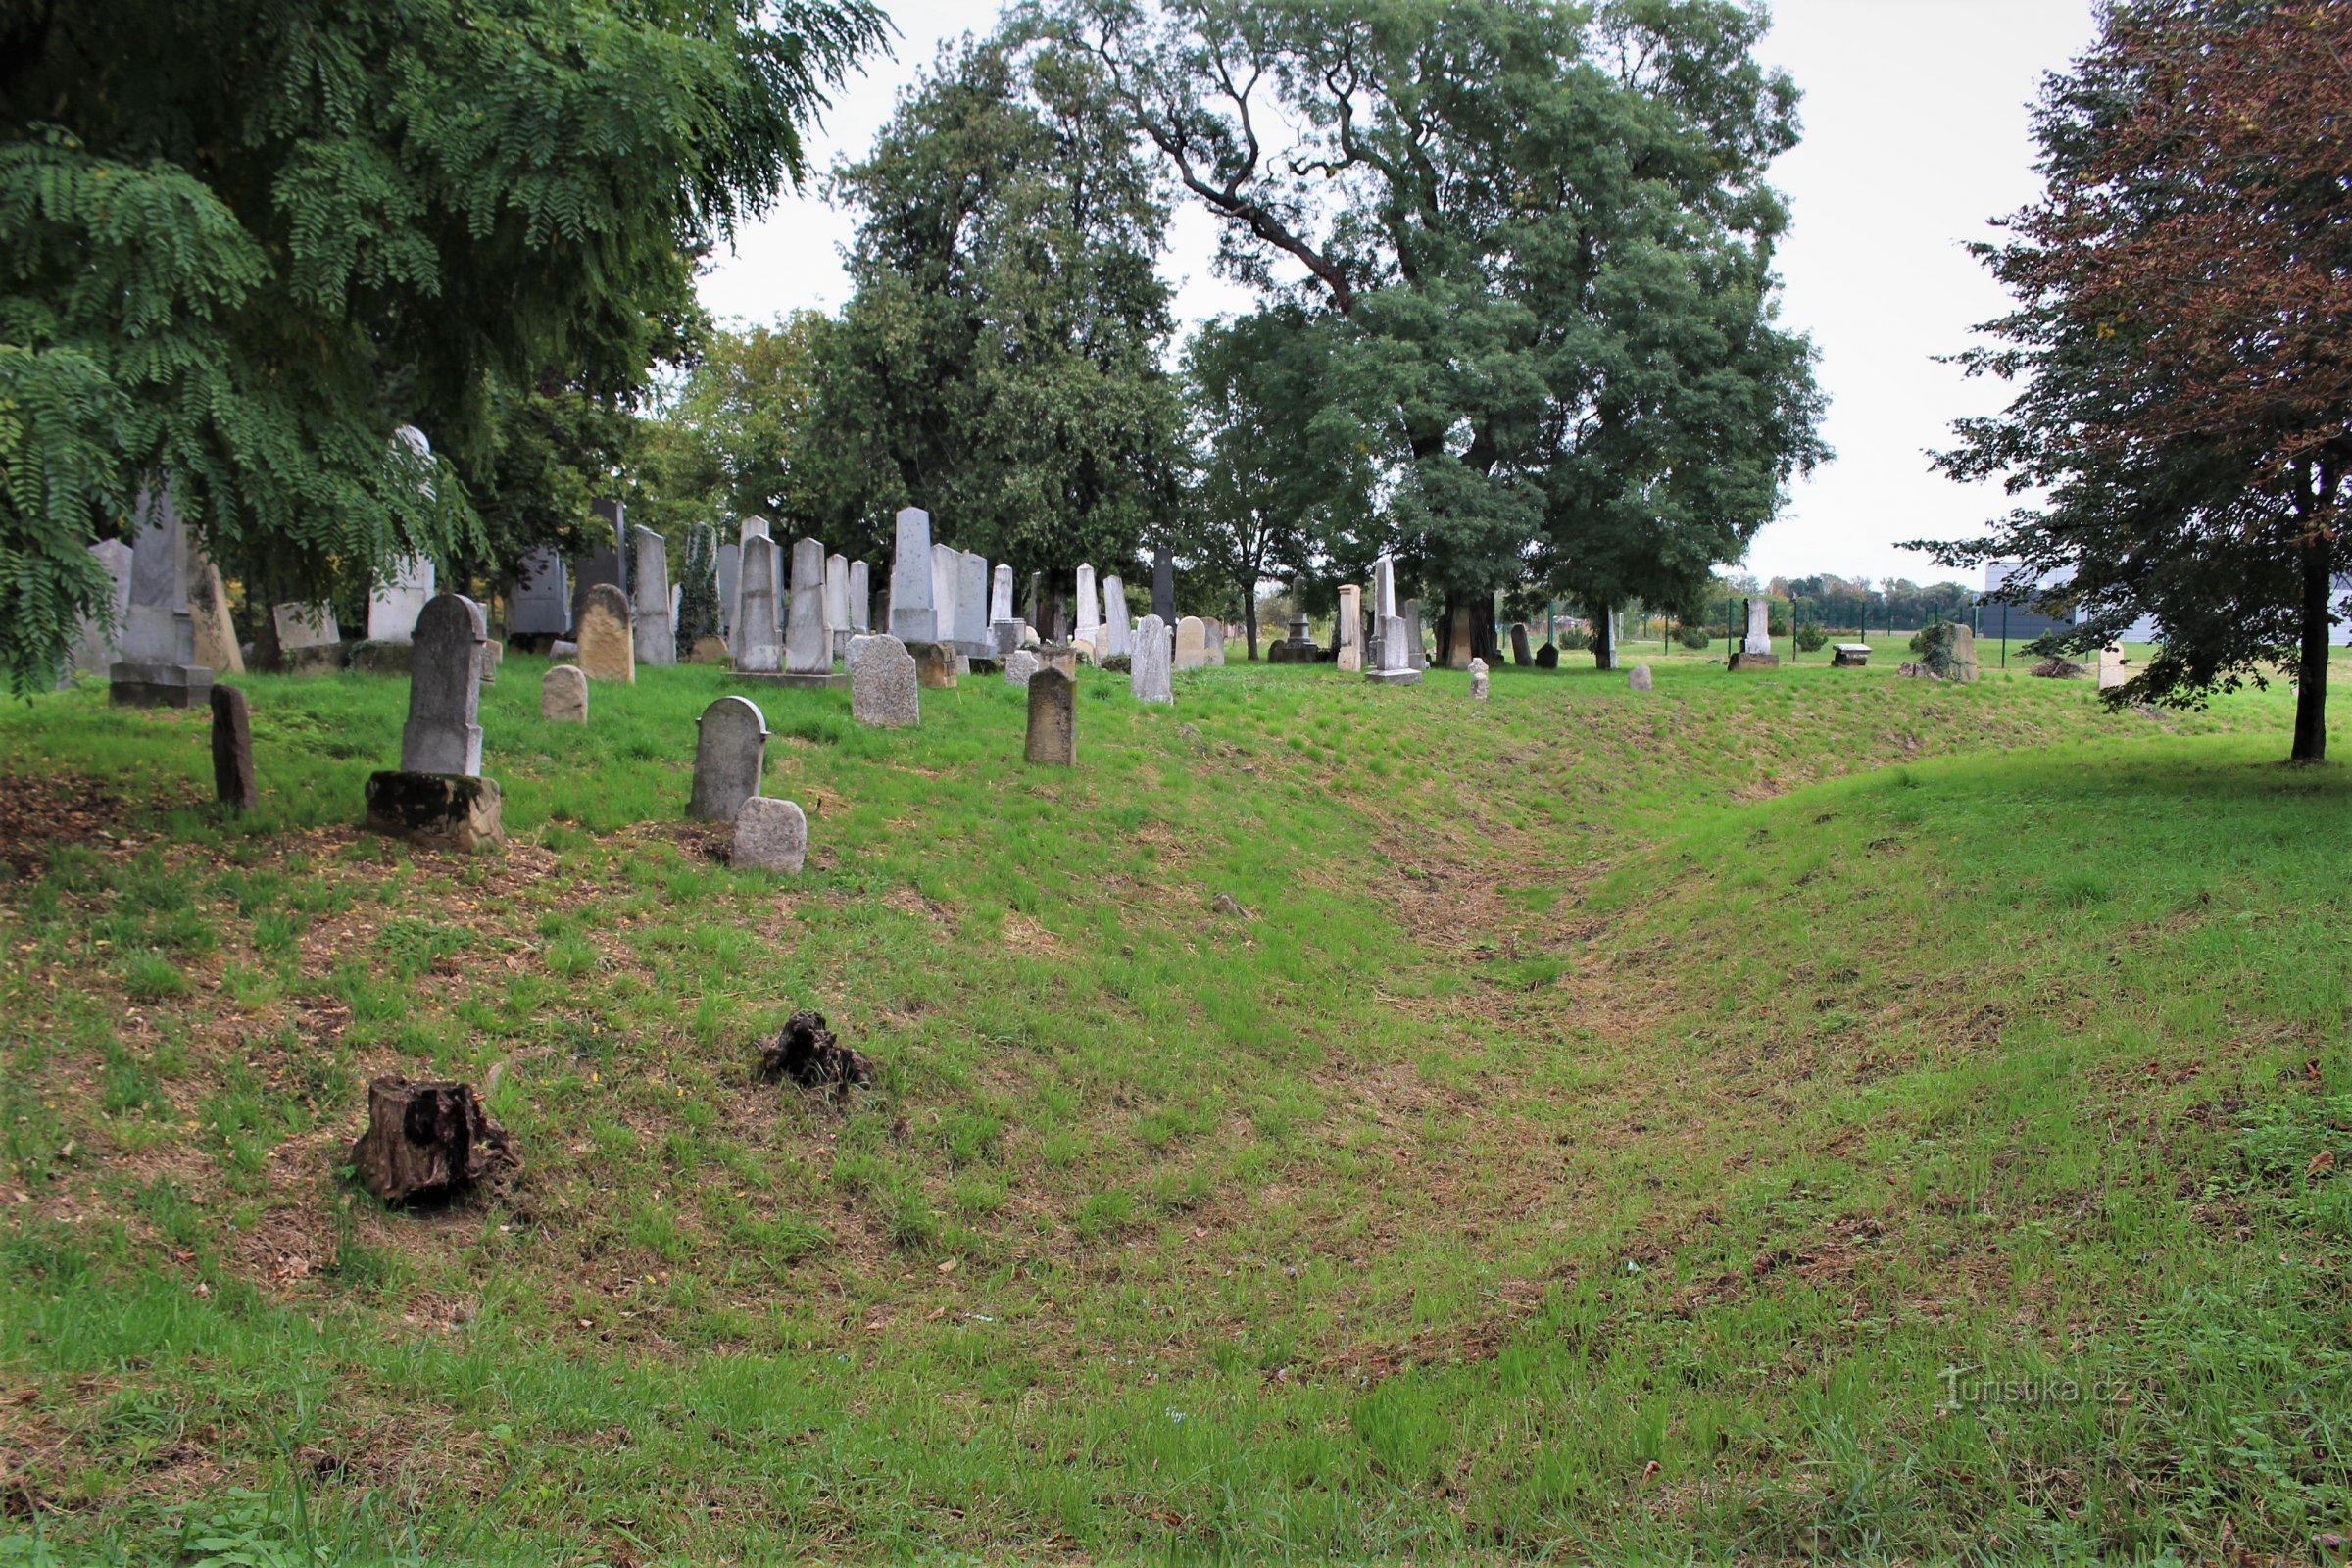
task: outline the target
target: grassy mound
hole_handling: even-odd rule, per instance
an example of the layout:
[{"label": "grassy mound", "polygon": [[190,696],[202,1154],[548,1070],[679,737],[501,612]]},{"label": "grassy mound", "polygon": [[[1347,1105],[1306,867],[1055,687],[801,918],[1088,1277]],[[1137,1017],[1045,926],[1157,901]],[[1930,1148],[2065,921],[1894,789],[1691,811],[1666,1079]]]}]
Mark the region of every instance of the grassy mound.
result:
[{"label": "grassy mound", "polygon": [[[691,667],[594,692],[586,730],[536,718],[537,661],[509,659],[482,718],[515,846],[479,860],[417,854],[353,831],[362,780],[391,758],[404,685],[356,677],[251,681],[266,808],[232,823],[201,807],[202,719],[110,710],[86,688],[0,717],[12,794],[51,838],[0,891],[6,1218],[0,1221],[0,1437],[12,1497],[68,1553],[140,1555],[202,1532],[263,1549],[606,1562],[956,1551],[1014,1554],[1950,1553],[1998,1535],[2001,1555],[2232,1547],[2301,1554],[2349,1499],[2330,1422],[2343,1400],[2345,1208],[2323,1154],[2346,1160],[2343,784],[2272,766],[2283,705],[2252,696],[2186,717],[2103,713],[2081,684],[1992,678],[1967,689],[1817,667],[1757,678],[1667,665],[1650,699],[1598,674],[1499,671],[1486,706],[1454,674],[1389,691],[1315,670],[1229,668],[1182,678],[1174,710],[1134,706],[1113,676],[1082,678],[1077,770],[1020,763],[1021,695],[991,679],[928,694],[919,732],[858,731],[838,693],[768,693],[769,789],[810,812],[809,873],[788,883],[728,870],[717,831],[682,823],[695,715],[728,680]],[[525,1161],[507,1189],[432,1212],[385,1213],[337,1178],[367,1077],[392,1070],[484,1080]],[[844,1102],[752,1083],[757,1048],[799,1006],[818,1007],[883,1077]]]}]

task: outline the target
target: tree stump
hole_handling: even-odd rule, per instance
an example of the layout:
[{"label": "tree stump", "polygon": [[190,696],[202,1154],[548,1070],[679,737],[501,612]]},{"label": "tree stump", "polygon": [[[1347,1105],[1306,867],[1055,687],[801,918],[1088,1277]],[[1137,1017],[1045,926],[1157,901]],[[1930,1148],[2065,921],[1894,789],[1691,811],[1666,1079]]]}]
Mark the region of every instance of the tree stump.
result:
[{"label": "tree stump", "polygon": [[369,1124],[351,1150],[351,1161],[361,1184],[387,1204],[442,1196],[518,1165],[505,1129],[489,1116],[472,1085],[458,1083],[413,1083],[396,1075],[371,1080],[368,1089]]},{"label": "tree stump", "polygon": [[829,1089],[838,1094],[853,1086],[872,1088],[875,1075],[870,1061],[853,1049],[840,1045],[821,1014],[807,1010],[793,1014],[773,1044],[762,1051],[759,1076],[770,1084],[788,1079],[801,1087]]}]

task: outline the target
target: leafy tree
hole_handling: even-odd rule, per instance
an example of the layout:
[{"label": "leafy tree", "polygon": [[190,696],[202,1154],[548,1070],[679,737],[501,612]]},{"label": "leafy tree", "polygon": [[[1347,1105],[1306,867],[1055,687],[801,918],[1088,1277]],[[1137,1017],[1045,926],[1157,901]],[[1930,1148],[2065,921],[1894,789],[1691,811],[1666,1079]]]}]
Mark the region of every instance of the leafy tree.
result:
[{"label": "leafy tree", "polygon": [[2144,612],[2161,627],[2161,651],[2108,700],[2190,706],[2288,665],[2298,685],[2292,760],[2324,759],[2327,673],[2336,580],[2352,566],[2352,196],[2341,149],[2352,121],[2352,77],[2341,7],[2309,0],[2132,0],[2106,13],[2100,39],[2067,75],[2051,79],[2035,118],[2048,184],[2041,199],[2008,220],[2012,238],[1979,250],[2020,305],[1987,328],[1999,342],[1962,356],[1969,368],[2023,383],[2001,416],[1960,423],[1962,445],[1939,461],[1955,477],[2004,477],[2013,493],[2045,488],[2046,503],[2013,511],[1986,539],[1932,546],[1947,564],[2018,556],[2025,579],[2072,577],[2041,603],[2081,612],[2075,629],[2044,641],[2074,652],[2100,646]]},{"label": "leafy tree", "polygon": [[1723,0],[1572,6],[1541,0],[1372,0],[1348,6],[1304,0],[1037,0],[1014,24],[1086,62],[1183,189],[1224,222],[1222,266],[1270,293],[1297,272],[1298,293],[1344,323],[1329,386],[1381,465],[1385,527],[1408,570],[1497,658],[1491,593],[1538,572],[1591,599],[1634,593],[1663,603],[1688,590],[1769,516],[1787,473],[1819,456],[1809,348],[1772,325],[1770,249],[1786,219],[1761,173],[1794,138],[1793,88],[1749,58],[1762,20]]},{"label": "leafy tree", "polygon": [[1158,360],[1171,328],[1166,288],[1152,269],[1167,215],[1151,171],[1082,80],[1052,67],[1024,71],[1001,49],[965,40],[906,98],[867,158],[835,172],[830,193],[861,215],[851,269],[856,292],[820,341],[817,408],[796,446],[789,511],[821,538],[857,540],[887,555],[891,514],[909,503],[930,509],[943,538],[1029,570],[1131,564],[1139,536],[1172,508],[1179,456],[1173,388]]},{"label": "leafy tree", "polygon": [[[609,396],[629,386],[687,284],[687,253],[763,208],[801,168],[798,126],[882,28],[868,0],[792,0],[757,9],[738,0],[386,0],[369,7],[287,6],[270,0],[51,0],[0,10],[0,657],[18,690],[46,683],[77,617],[110,602],[85,545],[125,526],[134,494],[164,482],[213,557],[285,592],[354,594],[405,553],[458,562],[493,549],[466,492],[494,470],[502,427],[518,472],[532,467],[527,422],[500,418],[552,387]],[[443,461],[428,475],[390,432],[404,421],[425,428]]]},{"label": "leafy tree", "polygon": [[797,492],[795,445],[814,415],[820,352],[835,323],[819,313],[803,310],[768,323],[713,326],[706,335],[680,383],[656,398],[638,455],[632,514],[664,530],[691,521],[788,514]]},{"label": "leafy tree", "polygon": [[1331,350],[1329,329],[1296,305],[1278,305],[1237,320],[1206,323],[1187,345],[1183,398],[1192,425],[1193,459],[1186,486],[1181,536],[1187,554],[1211,567],[1244,606],[1250,659],[1258,658],[1258,583],[1303,571],[1324,544],[1363,530],[1372,481],[1349,420],[1330,416],[1322,387]]}]

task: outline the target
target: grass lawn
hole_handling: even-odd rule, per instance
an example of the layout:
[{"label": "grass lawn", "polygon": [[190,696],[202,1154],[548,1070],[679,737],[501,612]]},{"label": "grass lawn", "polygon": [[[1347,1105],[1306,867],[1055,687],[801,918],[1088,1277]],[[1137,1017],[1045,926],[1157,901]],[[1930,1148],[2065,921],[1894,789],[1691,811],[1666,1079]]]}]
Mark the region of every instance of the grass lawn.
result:
[{"label": "grass lawn", "polygon": [[[683,822],[696,716],[730,677],[690,666],[593,689],[587,728],[537,718],[538,659],[508,657],[481,717],[513,845],[473,859],[419,852],[356,831],[365,775],[396,760],[406,682],[354,676],[248,679],[265,808],[239,822],[213,813],[203,715],[111,710],[94,684],[0,712],[0,1562],[264,1562],[1649,1558],[2338,1561],[2352,1526],[2352,782],[2341,767],[2286,769],[2287,694],[2239,694],[2198,713],[2106,712],[2089,685],[1996,674],[1964,688],[1815,663],[1745,675],[1632,650],[1658,667],[1650,697],[1597,672],[1498,670],[1484,706],[1451,671],[1395,690],[1312,668],[1234,665],[1178,677],[1174,709],[1134,705],[1120,676],[1081,676],[1077,769],[1021,763],[1022,694],[990,677],[925,694],[919,732],[858,729],[843,693],[754,691],[771,729],[766,788],[809,812],[809,869],[789,882],[728,869],[722,830]],[[525,1163],[505,1188],[427,1212],[387,1212],[340,1179],[370,1076],[483,1080]],[[880,1063],[880,1086],[846,1102],[752,1082],[759,1046],[807,1005]]]}]

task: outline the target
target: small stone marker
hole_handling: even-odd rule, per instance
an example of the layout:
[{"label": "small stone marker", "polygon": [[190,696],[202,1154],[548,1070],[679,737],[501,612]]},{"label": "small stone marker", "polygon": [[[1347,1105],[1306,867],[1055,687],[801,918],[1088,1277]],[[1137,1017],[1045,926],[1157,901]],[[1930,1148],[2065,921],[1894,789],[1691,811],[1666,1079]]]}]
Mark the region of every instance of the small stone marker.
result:
[{"label": "small stone marker", "polygon": [[1488,665],[1482,658],[1473,657],[1469,660],[1467,667],[1470,678],[1469,687],[1470,696],[1477,701],[1487,701],[1490,695],[1490,673]]},{"label": "small stone marker", "polygon": [[1647,693],[1653,691],[1653,679],[1650,667],[1644,662],[1635,664],[1628,674],[1628,684],[1631,691],[1638,693]]},{"label": "small stone marker", "polygon": [[[1059,669],[1045,668],[1037,671],[1027,680],[1028,698],[1025,757],[1028,762],[1066,766],[1075,764],[1074,708],[1074,682]],[[1157,617],[1147,617],[1146,627]]]},{"label": "small stone marker", "polygon": [[695,639],[687,655],[689,662],[724,665],[730,663],[730,651],[723,637],[713,634],[706,634]]},{"label": "small stone marker", "polygon": [[1558,665],[1559,651],[1556,645],[1548,641],[1537,649],[1535,660],[1536,667],[1544,669],[1556,669]]},{"label": "small stone marker", "polygon": [[699,718],[694,777],[687,814],[691,819],[732,821],[746,801],[759,793],[768,733],[760,710],[746,698],[730,695],[714,700]]},{"label": "small stone marker", "polygon": [[919,687],[929,689],[955,689],[957,685],[957,660],[952,643],[934,642],[907,646],[907,651],[915,662]]},{"label": "small stone marker", "polygon": [[1200,617],[1188,615],[1179,619],[1175,627],[1173,663],[1174,669],[1187,670],[1201,668],[1207,663],[1207,638],[1205,625]]},{"label": "small stone marker", "polygon": [[1832,667],[1866,667],[1872,651],[1870,645],[1863,643],[1838,643],[1832,645]]},{"label": "small stone marker", "polygon": [[790,800],[754,796],[745,800],[736,815],[731,862],[736,868],[768,870],[792,876],[804,870],[808,839],[806,812]]},{"label": "small stone marker", "polygon": [[908,507],[896,514],[895,549],[890,575],[890,610],[888,631],[904,644],[930,643],[939,638],[933,592],[930,516],[923,509]]},{"label": "small stone marker", "polygon": [[853,720],[872,727],[911,727],[919,724],[920,711],[918,671],[916,659],[899,639],[886,633],[853,637],[848,657]]},{"label": "small stone marker", "polygon": [[577,663],[588,678],[633,684],[635,677],[635,654],[629,603],[618,587],[606,582],[590,585],[583,594],[579,615]]},{"label": "small stone marker", "polygon": [[583,670],[572,664],[559,664],[551,667],[543,676],[541,705],[543,720],[585,723],[588,717],[588,682]]},{"label": "small stone marker", "polygon": [[216,684],[210,690],[212,757],[218,801],[232,812],[240,813],[259,801],[252,751],[249,709],[245,693],[236,686]]},{"label": "small stone marker", "polygon": [[1004,656],[1003,661],[1004,676],[1008,685],[1025,687],[1041,666],[1037,655],[1028,648],[1016,648]]},{"label": "small stone marker", "polygon": [[409,716],[403,732],[401,769],[407,772],[477,776],[481,770],[482,730],[477,720],[483,646],[486,640],[486,619],[481,606],[462,595],[444,594],[429,600],[415,623]]},{"label": "small stone marker", "polygon": [[1147,615],[1135,628],[1130,671],[1131,693],[1136,701],[1174,704],[1171,672],[1172,659],[1171,634],[1164,622],[1156,615]]},{"label": "small stone marker", "polygon": [[1511,625],[1511,657],[1514,665],[1524,667],[1533,664],[1533,656],[1531,650],[1529,630],[1525,622],[1516,622]]}]

